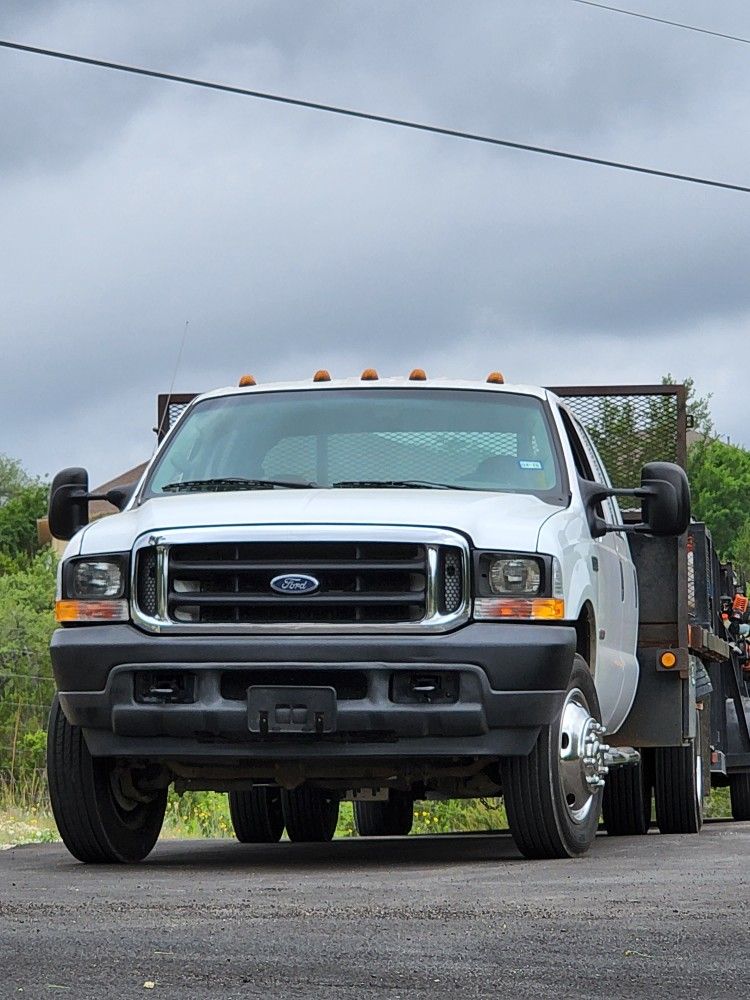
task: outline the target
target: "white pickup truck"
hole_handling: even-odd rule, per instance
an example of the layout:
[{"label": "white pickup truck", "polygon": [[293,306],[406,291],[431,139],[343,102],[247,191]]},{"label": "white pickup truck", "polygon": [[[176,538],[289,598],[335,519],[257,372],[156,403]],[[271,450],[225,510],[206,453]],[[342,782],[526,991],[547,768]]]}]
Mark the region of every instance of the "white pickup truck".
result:
[{"label": "white pickup truck", "polygon": [[[83,469],[65,469],[53,482],[49,507],[52,534],[70,540],[60,566],[52,660],[58,692],[50,718],[48,765],[53,810],[63,839],[76,858],[91,862],[140,860],[150,852],[161,829],[168,788],[227,790],[236,834],[242,841],[315,840],[331,839],[342,799],[354,800],[361,835],[403,835],[411,829],[414,800],[502,795],[516,846],[528,857],[572,857],[586,852],[597,831],[608,764],[637,764],[637,751],[609,751],[632,707],[639,682],[639,584],[626,530],[665,538],[685,533],[689,519],[689,484],[680,466],[656,461],[643,467],[640,488],[614,490],[590,436],[559,397],[544,388],[505,384],[498,372],[483,381],[383,378],[368,369],[360,379],[333,380],[322,370],[310,381],[256,386],[253,379],[196,397],[165,438],[138,485],[107,495],[122,512],[88,524],[88,477]],[[614,493],[639,497],[641,523],[624,525]]]}]

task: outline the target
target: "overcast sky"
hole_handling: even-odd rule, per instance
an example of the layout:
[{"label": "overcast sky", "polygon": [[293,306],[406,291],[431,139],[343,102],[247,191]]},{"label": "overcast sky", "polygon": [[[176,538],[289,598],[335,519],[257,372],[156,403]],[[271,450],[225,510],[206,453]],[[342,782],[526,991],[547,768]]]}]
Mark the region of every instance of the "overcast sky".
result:
[{"label": "overcast sky", "polygon": [[[479,377],[498,367],[512,380],[545,384],[658,381],[663,373],[695,377],[700,393],[712,392],[716,428],[747,447],[750,196],[386,127],[0,50],[0,335],[2,339],[0,449],[42,475],[71,464],[88,466],[95,484],[147,458],[153,448],[156,394],[170,387],[186,321],[189,326],[174,391],[198,391],[233,382],[245,371],[262,380],[307,377],[321,365],[343,377],[371,365],[390,375],[421,365],[431,374]],[[6,0],[0,9],[0,37],[48,47],[606,157],[750,184],[750,47],[559,0]],[[631,0],[633,9],[750,37],[750,7],[745,0]]]}]

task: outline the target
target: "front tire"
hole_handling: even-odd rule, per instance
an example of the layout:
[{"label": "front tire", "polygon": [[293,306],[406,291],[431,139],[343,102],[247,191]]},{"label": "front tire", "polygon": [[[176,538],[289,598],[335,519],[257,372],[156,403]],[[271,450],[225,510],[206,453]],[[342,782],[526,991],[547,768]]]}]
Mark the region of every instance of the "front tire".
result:
[{"label": "front tire", "polygon": [[367,837],[390,836],[407,836],[411,830],[413,823],[413,796],[408,792],[390,789],[388,801],[355,801],[356,828],[360,836]]},{"label": "front tire", "polygon": [[576,653],[572,674],[562,712],[554,723],[543,728],[531,753],[527,756],[501,758],[501,779],[509,826],[517,847],[526,858],[541,859],[571,858],[582,855],[588,850],[596,834],[601,807],[604,746],[598,740],[604,734],[600,724],[600,710],[594,682],[585,660]]},{"label": "front tire", "polygon": [[115,760],[91,757],[81,729],[68,722],[55,695],[51,709],[48,728],[47,767],[49,791],[53,814],[62,839],[70,853],[84,863],[120,863],[141,861],[152,851],[161,830],[167,801],[167,790],[161,790],[145,795],[139,793],[132,782],[132,772],[122,768]]},{"label": "front tire", "polygon": [[326,791],[314,787],[302,786],[291,790],[282,789],[281,800],[284,821],[290,841],[297,842],[327,842],[332,840],[337,825],[339,812],[339,800]]},{"label": "front tire", "polygon": [[284,819],[282,810],[280,789],[268,786],[258,786],[246,791],[233,791],[228,794],[230,815],[237,840],[243,843],[275,843],[280,840],[284,829]]}]

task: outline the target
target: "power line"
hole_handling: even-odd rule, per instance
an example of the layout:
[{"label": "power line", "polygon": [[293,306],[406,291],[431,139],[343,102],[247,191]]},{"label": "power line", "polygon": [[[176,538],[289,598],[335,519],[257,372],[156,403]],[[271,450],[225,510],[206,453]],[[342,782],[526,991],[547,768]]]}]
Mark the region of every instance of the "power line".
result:
[{"label": "power line", "polygon": [[571,0],[577,3],[617,13],[684,29],[695,32],[746,44],[750,44],[750,38],[727,34],[680,22],[661,18],[643,13],[617,7],[591,0]]},{"label": "power line", "polygon": [[163,80],[297,107],[439,135],[529,152],[632,172],[750,194],[750,187],[743,185],[647,167],[621,161],[617,161],[463,131],[336,106],[218,83],[64,52],[31,46],[0,39],[0,47],[151,78]]}]

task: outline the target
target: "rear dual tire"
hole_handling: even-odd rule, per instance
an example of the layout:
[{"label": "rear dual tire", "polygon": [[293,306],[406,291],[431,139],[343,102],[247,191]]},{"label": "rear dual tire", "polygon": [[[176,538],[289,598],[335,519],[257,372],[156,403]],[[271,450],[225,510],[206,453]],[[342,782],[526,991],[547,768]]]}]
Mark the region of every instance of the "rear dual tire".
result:
[{"label": "rear dual tire", "polygon": [[281,789],[281,804],[286,831],[291,842],[327,842],[332,840],[336,829],[339,813],[339,799],[328,791],[314,787],[302,786],[291,790]]},{"label": "rear dual tire", "polygon": [[750,820],[750,775],[749,773],[731,775],[729,781],[731,808],[733,818],[738,821],[745,821]]},{"label": "rear dual tire", "polygon": [[655,751],[654,762],[654,785],[656,821],[661,834],[697,834],[703,825],[703,768],[701,738],[701,714],[696,710],[697,721],[695,729],[696,735],[687,746],[658,747]]},{"label": "rear dual tire", "polygon": [[280,789],[267,786],[258,786],[246,791],[232,791],[228,795],[230,815],[237,840],[243,843],[275,843],[280,840],[284,829],[284,820]]},{"label": "rear dual tire", "polygon": [[405,836],[410,833],[413,823],[414,801],[410,792],[392,789],[387,801],[355,801],[355,816],[357,831],[361,837]]},{"label": "rear dual tire", "polygon": [[642,751],[642,759],[636,763],[611,767],[607,778],[603,796],[602,818],[608,834],[612,836],[634,836],[646,834],[650,826],[652,797],[652,783],[643,754],[646,752]]}]

